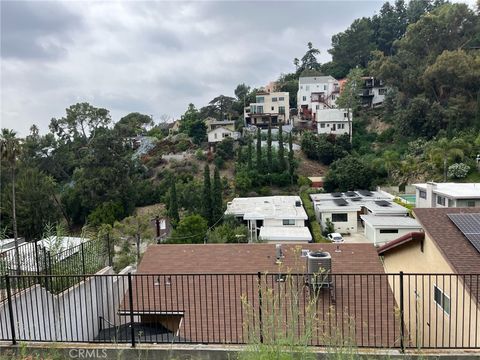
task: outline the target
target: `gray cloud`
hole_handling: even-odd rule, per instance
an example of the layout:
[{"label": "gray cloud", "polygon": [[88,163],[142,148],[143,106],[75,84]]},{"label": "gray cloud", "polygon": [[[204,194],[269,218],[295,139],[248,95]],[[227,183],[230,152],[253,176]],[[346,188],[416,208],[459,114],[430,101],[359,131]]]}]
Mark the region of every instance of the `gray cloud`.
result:
[{"label": "gray cloud", "polygon": [[179,117],[191,101],[199,108],[219,94],[232,95],[236,84],[244,82],[256,88],[277,78],[280,73],[293,71],[293,58],[303,56],[308,40],[321,50],[320,61],[328,61],[331,36],[338,31],[342,31],[357,17],[370,16],[381,7],[381,1],[259,2],[133,2],[2,2],[1,84],[2,94],[1,118],[3,127],[11,127],[24,135],[33,122],[46,132],[50,118],[63,116],[65,108],[76,102],[85,101],[111,110],[113,119],[117,120],[129,112],[137,111],[152,114],[157,118],[162,114]]}]

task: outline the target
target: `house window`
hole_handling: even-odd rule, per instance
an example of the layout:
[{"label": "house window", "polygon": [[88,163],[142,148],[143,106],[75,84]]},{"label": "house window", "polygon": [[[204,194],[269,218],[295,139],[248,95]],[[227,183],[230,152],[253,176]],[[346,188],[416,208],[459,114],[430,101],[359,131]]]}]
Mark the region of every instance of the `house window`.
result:
[{"label": "house window", "polygon": [[330,124],[329,123],[325,124],[328,126],[326,127],[330,127]]},{"label": "house window", "polygon": [[344,118],[347,118],[348,116],[348,114],[346,113],[344,113]]},{"label": "house window", "polygon": [[380,229],[380,233],[383,234],[394,234],[398,233],[398,229]]},{"label": "house window", "polygon": [[271,111],[274,111],[274,106],[272,106],[271,109]]},{"label": "house window", "polygon": [[455,202],[453,201],[455,200],[449,199],[448,200],[448,207],[454,207]]},{"label": "house window", "polygon": [[303,96],[302,99],[302,101],[306,101],[306,96]]},{"label": "house window", "polygon": [[316,110],[319,110],[320,105],[316,105]]},{"label": "house window", "polygon": [[278,101],[284,101],[284,97],[280,97],[279,96]]},{"label": "house window", "polygon": [[348,220],[348,214],[346,213],[338,213],[336,214],[332,214],[332,222],[347,222]]},{"label": "house window", "polygon": [[272,97],[272,102],[277,102],[277,97]]},{"label": "house window", "polygon": [[295,220],[293,219],[284,219],[283,221],[283,225],[286,226],[290,226],[295,225]]},{"label": "house window", "polygon": [[387,91],[387,89],[385,88],[380,88],[378,91],[379,95],[386,95]]},{"label": "house window", "polygon": [[301,84],[300,89],[303,89],[303,86]]},{"label": "house window", "polygon": [[310,90],[310,86],[308,85],[306,85],[306,91],[309,91]]},{"label": "house window", "polygon": [[445,206],[446,201],[445,197],[439,196],[437,194],[437,204],[440,205]]},{"label": "house window", "polygon": [[224,139],[225,137],[229,137],[229,133],[224,133],[223,135]]},{"label": "house window", "polygon": [[426,191],[420,190],[419,191],[419,197],[423,199],[426,199]]},{"label": "house window", "polygon": [[468,200],[467,203],[467,207],[475,207],[475,201],[473,200]]},{"label": "house window", "polygon": [[264,103],[264,97],[262,96],[257,96],[256,98],[256,102],[259,103]]},{"label": "house window", "polygon": [[320,126],[320,128],[325,128],[325,124],[323,123],[321,123]]},{"label": "house window", "polygon": [[450,315],[450,299],[440,288],[435,285],[434,286],[434,301],[439,307],[443,309],[444,312],[448,315]]},{"label": "house window", "polygon": [[263,106],[257,106],[256,113],[260,113],[259,114],[263,113]]},{"label": "house window", "polygon": [[327,85],[324,85],[324,90],[327,90]]},{"label": "house window", "polygon": [[285,107],[283,106],[279,106],[279,114],[285,114]]},{"label": "house window", "polygon": [[335,98],[335,95],[333,95],[331,96],[332,100],[335,100],[336,96]]}]

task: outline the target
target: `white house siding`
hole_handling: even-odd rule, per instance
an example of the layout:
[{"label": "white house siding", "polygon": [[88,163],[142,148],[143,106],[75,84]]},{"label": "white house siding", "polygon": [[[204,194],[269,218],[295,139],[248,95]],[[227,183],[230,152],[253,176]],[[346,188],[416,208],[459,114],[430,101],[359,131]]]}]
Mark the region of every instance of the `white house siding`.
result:
[{"label": "white house siding", "polygon": [[[348,116],[349,112],[344,109],[326,109],[317,111],[317,134],[331,134],[340,135],[349,133]],[[350,111],[350,118],[352,118],[352,115]]]},{"label": "white house siding", "polygon": [[231,131],[231,130],[220,127],[213,130],[208,133],[208,142],[211,143],[221,142],[223,140],[228,137],[231,137],[236,140],[239,136],[239,134],[240,133]]},{"label": "white house siding", "polygon": [[[338,86],[338,81],[334,78],[330,76],[319,76],[317,77],[303,77],[299,79],[299,87],[297,95],[297,108],[301,109],[302,105],[305,105],[312,110],[312,114],[316,114],[318,110],[321,110],[330,107],[335,107],[336,97],[339,94],[334,91]],[[327,106],[321,102],[312,102],[311,97],[312,93],[320,93],[324,92],[327,99]],[[317,109],[316,105],[320,105]]]},{"label": "white house siding", "polygon": [[[20,341],[38,340],[45,341],[93,341],[99,332],[100,316],[117,325],[126,321],[125,317],[121,318],[117,315],[117,310],[128,288],[127,283],[127,277],[88,277],[87,279],[57,295],[52,294],[39,285],[35,285],[17,294],[12,297],[13,314],[15,326],[16,338]],[[1,321],[0,332],[4,337],[11,337],[11,331],[8,308],[8,304],[5,300],[0,306],[0,317]],[[106,268],[99,274],[113,274],[111,268]],[[107,323],[102,324],[109,327]]]},{"label": "white house siding", "polygon": [[373,243],[375,245],[382,245],[387,242],[394,240],[404,235],[414,231],[420,231],[421,228],[396,229],[392,228],[386,230],[396,230],[396,233],[381,233],[382,229],[378,227],[374,227],[369,224],[365,223],[365,230],[364,232],[366,239]]},{"label": "white house siding", "polygon": [[[332,212],[321,212],[321,222],[322,228],[326,228],[326,219],[330,219],[334,225],[335,232],[338,232],[343,234],[348,233],[353,233],[357,232],[357,212],[345,212],[341,214],[347,214],[347,222],[337,222],[332,221]],[[340,212],[335,212],[336,214],[340,214]]]},{"label": "white house siding", "polygon": [[[290,219],[286,218],[284,219],[265,219],[264,222],[264,226],[270,227],[273,226],[289,226],[294,227],[292,226],[300,227],[304,227],[305,225],[305,221],[302,219]],[[296,224],[292,225],[283,225],[283,220],[294,220]]]}]

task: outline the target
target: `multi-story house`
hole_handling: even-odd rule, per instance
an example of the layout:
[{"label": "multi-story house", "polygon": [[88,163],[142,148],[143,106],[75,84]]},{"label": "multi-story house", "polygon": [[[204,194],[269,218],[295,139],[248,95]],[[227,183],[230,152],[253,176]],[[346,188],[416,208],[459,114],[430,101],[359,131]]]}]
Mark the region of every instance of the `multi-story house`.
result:
[{"label": "multi-story house", "polygon": [[383,81],[370,76],[368,77],[363,77],[363,87],[360,93],[361,102],[362,106],[371,108],[379,106],[384,102],[387,89],[384,84]]},{"label": "multi-story house", "polygon": [[312,120],[316,121],[318,117],[317,114],[318,110],[335,108],[335,101],[340,92],[340,88],[339,81],[331,76],[311,76],[307,77],[299,77],[299,87],[297,95],[297,103],[299,118],[306,120]]},{"label": "multi-story house", "polygon": [[264,128],[271,126],[277,126],[281,123],[284,124],[288,124],[290,119],[289,118],[290,109],[289,104],[289,92],[269,92],[263,91],[256,94],[256,102],[251,104],[244,109],[244,117],[247,126],[252,125]]},{"label": "multi-story house", "polygon": [[415,184],[416,194],[415,204],[417,208],[452,207],[480,207],[480,184],[474,183],[444,183],[426,182],[428,183]]}]

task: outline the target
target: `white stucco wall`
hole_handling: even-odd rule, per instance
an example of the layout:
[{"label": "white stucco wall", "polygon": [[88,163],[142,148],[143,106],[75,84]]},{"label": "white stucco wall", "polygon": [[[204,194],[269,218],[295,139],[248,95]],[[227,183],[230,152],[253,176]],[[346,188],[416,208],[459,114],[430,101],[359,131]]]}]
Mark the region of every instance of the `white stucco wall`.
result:
[{"label": "white stucco wall", "polygon": [[[347,222],[333,222],[335,230],[335,232],[344,233],[352,233],[357,232],[357,212],[347,212]],[[320,223],[323,229],[326,225],[326,220],[329,219],[332,221],[332,212],[322,212],[320,215],[321,219]]]},{"label": "white stucco wall", "polygon": [[[305,221],[302,219],[295,219],[295,225],[283,225],[283,220],[285,219],[265,219],[264,222],[264,226],[286,226],[291,227],[295,226],[300,227],[304,227],[305,225]],[[289,218],[285,218],[286,221]]]},{"label": "white stucco wall", "polygon": [[373,243],[375,245],[381,245],[385,243],[396,239],[402,236],[411,232],[417,231],[421,231],[422,229],[420,226],[415,228],[416,227],[399,229],[393,229],[399,231],[396,233],[382,233],[379,231],[383,228],[379,227],[374,227],[369,224],[365,223],[365,227],[364,232],[366,239]]}]

